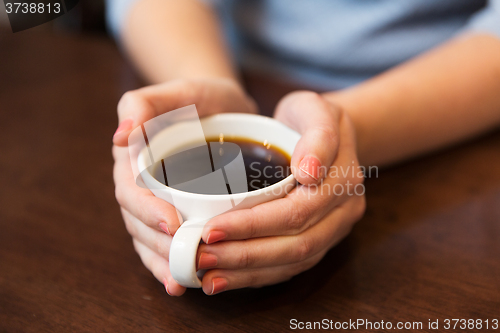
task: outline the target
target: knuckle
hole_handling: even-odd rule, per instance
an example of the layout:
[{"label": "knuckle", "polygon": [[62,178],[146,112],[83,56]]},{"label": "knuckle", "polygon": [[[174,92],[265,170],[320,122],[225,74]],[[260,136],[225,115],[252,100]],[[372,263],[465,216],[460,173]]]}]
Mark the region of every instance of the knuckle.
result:
[{"label": "knuckle", "polygon": [[296,274],[298,274],[308,270],[315,266],[322,260],[323,256],[324,255],[322,255],[315,258],[311,258],[300,263],[299,264],[297,267]]},{"label": "knuckle", "polygon": [[199,82],[199,79],[190,78],[186,78],[179,81],[181,87],[182,87],[188,91],[189,90],[195,88],[195,86],[197,86]]},{"label": "knuckle", "polygon": [[297,93],[295,96],[292,96],[291,108],[293,109],[293,113],[297,113],[302,112],[306,109],[317,108],[323,108],[326,104],[325,100],[318,93],[310,91],[302,91]]},{"label": "knuckle", "polygon": [[163,257],[168,257],[168,252],[169,252],[165,245],[165,243],[161,234],[157,234],[155,237],[154,242],[154,248],[156,253]]},{"label": "knuckle", "polygon": [[353,179],[352,180],[355,185],[359,185],[364,184],[365,178],[363,174],[362,170],[358,164],[357,168],[357,172],[355,174]]},{"label": "knuckle", "polygon": [[296,247],[297,251],[296,257],[298,262],[301,262],[309,258],[312,254],[314,249],[311,243],[308,239],[302,238],[299,242],[298,246]]},{"label": "knuckle", "polygon": [[119,118],[124,118],[128,115],[134,112],[147,113],[151,111],[152,107],[150,103],[146,97],[138,90],[132,90],[134,91],[129,91],[123,94],[119,102],[117,107]]},{"label": "knuckle", "polygon": [[238,260],[238,268],[248,268],[252,261],[251,259],[251,256],[247,248],[243,248],[240,253]]},{"label": "knuckle", "polygon": [[293,213],[288,221],[288,231],[292,233],[300,233],[304,223],[301,217],[298,213]]},{"label": "knuckle", "polygon": [[247,277],[247,286],[250,287],[256,287],[262,285],[261,279],[260,278],[258,274],[254,272],[250,273],[249,273]]},{"label": "knuckle", "polygon": [[130,99],[134,97],[135,93],[134,91],[126,91],[121,97],[118,103],[118,109],[119,109],[125,105],[129,100]]},{"label": "knuckle", "polygon": [[123,218],[126,229],[129,234],[133,237],[135,237],[137,234],[137,230],[135,226],[130,219],[126,217],[123,214]]},{"label": "knuckle", "polygon": [[302,205],[299,209],[299,205],[293,205],[292,211],[290,215],[290,219],[288,221],[288,226],[287,226],[290,232],[295,233],[300,233],[305,228],[306,224],[307,221],[310,214],[309,210],[304,206]]},{"label": "knuckle", "polygon": [[139,94],[135,91],[128,91],[123,94],[118,103],[118,113],[121,114],[127,107],[130,103],[134,103],[139,96]]},{"label": "knuckle", "polygon": [[314,130],[319,133],[321,137],[323,137],[324,142],[329,143],[327,144],[336,143],[339,141],[338,134],[330,124],[321,124],[323,125],[318,125],[314,127]]},{"label": "knuckle", "polygon": [[299,100],[309,103],[310,102],[323,102],[323,98],[317,93],[312,91],[304,90],[298,90],[300,91],[295,91],[288,94],[283,98],[286,99],[293,99],[295,103]]},{"label": "knuckle", "polygon": [[143,252],[139,243],[137,240],[133,239],[133,244],[135,252],[138,254],[143,264],[147,267],[147,265],[146,261],[144,257],[145,257],[142,252]]},{"label": "knuckle", "polygon": [[361,219],[365,213],[366,211],[366,200],[365,196],[360,196],[359,198],[359,202],[356,206],[355,210],[354,211],[354,215],[355,221],[357,221]]},{"label": "knuckle", "polygon": [[134,250],[138,253],[139,253],[139,249],[137,241],[136,241],[134,238],[132,242],[133,244]]},{"label": "knuckle", "polygon": [[125,204],[125,196],[123,191],[121,187],[121,186],[116,185],[118,186],[115,186],[115,197],[119,205],[123,207]]},{"label": "knuckle", "polygon": [[138,214],[143,223],[150,226],[155,226],[161,222],[161,220],[158,216],[159,210],[154,208],[149,205],[148,197],[144,195],[140,195],[137,201],[137,202],[136,206],[138,210]]},{"label": "knuckle", "polygon": [[286,114],[292,111],[297,110],[296,106],[297,102],[301,102],[313,99],[319,97],[319,95],[313,92],[304,90],[300,90],[298,91],[294,91],[287,94],[281,99],[277,107],[277,115],[281,116],[283,112]]},{"label": "knuckle", "polygon": [[297,98],[304,94],[308,92],[304,90],[298,90],[300,91],[295,91],[287,93],[283,98],[282,100],[285,101]]},{"label": "knuckle", "polygon": [[258,222],[257,215],[254,208],[251,208],[250,211],[252,212],[247,223],[248,229],[248,238],[253,238],[257,236],[258,234],[258,225],[257,227]]},{"label": "knuckle", "polygon": [[116,165],[116,161],[118,156],[117,146],[113,145],[111,149],[112,155],[115,162]]},{"label": "knuckle", "polygon": [[352,181],[355,187],[356,186],[363,185],[364,183],[364,177],[356,176],[355,176],[353,180],[352,178]]},{"label": "knuckle", "polygon": [[198,81],[194,79],[188,78],[189,79],[184,79],[180,81],[177,89],[178,91],[178,95],[181,102],[182,100],[182,104],[186,104],[186,105],[194,102],[196,97],[199,92],[200,85]]},{"label": "knuckle", "polygon": [[325,101],[324,100],[318,93],[311,91],[301,91],[297,93],[297,97],[301,99],[304,103],[322,103]]},{"label": "knuckle", "polygon": [[154,256],[148,260],[143,260],[143,263],[146,267],[152,274],[156,276],[160,270],[163,263],[161,259],[162,258],[156,257],[158,256]]}]

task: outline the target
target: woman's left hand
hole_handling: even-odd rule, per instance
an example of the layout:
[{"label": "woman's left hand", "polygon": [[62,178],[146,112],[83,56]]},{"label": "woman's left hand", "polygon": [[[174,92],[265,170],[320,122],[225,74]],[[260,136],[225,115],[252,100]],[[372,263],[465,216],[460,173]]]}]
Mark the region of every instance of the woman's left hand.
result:
[{"label": "woman's left hand", "polygon": [[212,219],[204,228],[202,237],[204,242],[198,249],[198,269],[209,269],[203,277],[203,289],[206,294],[215,294],[222,291],[247,287],[259,287],[285,281],[317,264],[329,250],[349,233],[356,221],[360,219],[365,210],[363,175],[357,160],[354,128],[348,116],[338,107],[313,92],[295,92],[284,97],[277,107],[274,117],[302,134],[293,154],[291,164],[293,174],[300,184],[283,198],[259,205],[254,208],[225,213]]}]

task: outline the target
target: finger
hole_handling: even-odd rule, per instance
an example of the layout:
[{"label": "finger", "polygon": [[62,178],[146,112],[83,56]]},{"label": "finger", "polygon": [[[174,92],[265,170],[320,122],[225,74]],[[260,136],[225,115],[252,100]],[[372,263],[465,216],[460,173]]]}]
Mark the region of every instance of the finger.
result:
[{"label": "finger", "polygon": [[163,283],[168,294],[172,296],[181,296],[186,290],[186,288],[178,284],[172,277],[169,268],[169,264],[167,260],[149,249],[147,246],[138,241],[139,240],[133,239],[134,248],[139,255],[144,265],[155,277],[159,281]]},{"label": "finger", "polygon": [[166,233],[155,230],[147,226],[132,215],[127,211],[121,207],[122,214],[127,230],[132,237],[140,242],[156,253],[164,258],[169,259],[169,251],[172,239],[172,236],[167,235]]},{"label": "finger", "polygon": [[209,270],[204,276],[202,282],[202,290],[208,295],[213,295],[225,291],[249,287],[262,287],[267,285],[271,285],[289,280],[296,275],[309,269],[316,265],[325,255],[327,251],[323,251],[305,261],[289,265],[277,266],[257,269],[235,270],[225,270],[221,269]]},{"label": "finger", "polygon": [[200,116],[206,116],[212,114],[224,112],[238,112],[257,113],[256,103],[245,94],[243,90],[230,79],[198,79],[196,80],[176,80],[127,92],[123,95],[118,104],[118,110],[119,126],[113,138],[114,145],[123,146],[128,145],[128,137],[131,131],[148,120],[166,112],[174,110],[184,106],[195,104]]},{"label": "finger", "polygon": [[299,235],[256,238],[240,241],[225,241],[210,245],[204,244],[200,245],[197,256],[198,269],[207,269],[218,268],[230,270],[269,267],[304,261],[341,240],[349,233],[353,225],[361,216],[364,211],[364,197],[355,197],[333,210],[319,222]]},{"label": "finger", "polygon": [[303,91],[305,92],[295,92],[284,97],[279,103],[276,109],[275,118],[280,121],[299,132],[302,136],[295,148],[291,162],[292,172],[299,183],[306,185],[315,184],[321,181],[325,177],[327,170],[332,164],[337,154],[339,143],[339,129],[338,125],[340,118],[340,110],[335,106],[327,101],[317,93]]},{"label": "finger", "polygon": [[233,211],[222,214],[213,218],[206,224],[202,233],[202,239],[207,244],[211,244],[223,240],[240,240],[260,237],[286,235],[295,235],[300,233],[315,223],[324,212],[331,209],[336,203],[332,203],[328,208],[323,203],[329,198],[315,198],[318,200],[308,200],[307,195],[312,189],[306,188],[296,188],[284,198],[278,199],[258,205],[252,208]]},{"label": "finger", "polygon": [[128,155],[128,148],[124,147],[114,147],[114,152],[115,162],[113,175],[115,183],[115,195],[118,202],[121,206],[148,226],[159,231],[163,231],[173,236],[182,222],[182,217],[174,207],[166,201],[154,196],[149,189],[144,188],[137,185],[134,179]]},{"label": "finger", "polygon": [[358,177],[357,164],[352,163],[352,154],[339,153],[337,161],[349,168],[349,177],[338,177],[333,173],[329,173],[324,181],[317,185],[304,186],[300,185],[295,188],[285,197],[257,205],[250,209],[245,209],[228,212],[214,217],[206,224],[202,233],[202,238],[206,244],[212,244],[221,240],[240,240],[261,237],[287,235],[296,235],[311,227],[329,211],[349,200],[350,195],[345,195],[348,191],[353,192],[353,187],[362,182],[362,178]]}]

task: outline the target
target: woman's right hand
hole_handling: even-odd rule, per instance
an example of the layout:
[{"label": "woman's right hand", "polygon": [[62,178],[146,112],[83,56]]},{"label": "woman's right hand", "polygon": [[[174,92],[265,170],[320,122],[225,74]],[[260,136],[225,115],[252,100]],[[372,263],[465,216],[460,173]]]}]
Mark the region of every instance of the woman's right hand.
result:
[{"label": "woman's right hand", "polygon": [[231,79],[219,78],[206,78],[204,79],[179,79],[127,92],[123,95],[118,104],[118,113],[119,125],[113,137],[114,145],[123,147],[128,145],[128,137],[131,131],[148,120],[167,112],[189,105],[195,104],[200,117],[204,117],[212,114],[228,112],[257,113],[257,107],[255,103],[237,82]]},{"label": "woman's right hand", "polygon": [[170,274],[168,262],[169,250],[172,237],[180,225],[182,217],[178,213],[174,207],[165,201],[154,196],[149,189],[138,186],[134,177],[130,160],[128,145],[128,135],[136,128],[148,120],[167,112],[189,105],[195,104],[200,117],[222,112],[234,112],[257,113],[257,107],[253,101],[235,81],[228,79],[200,79],[176,80],[161,84],[150,86],[125,93],[118,104],[119,125],[113,138],[113,144],[115,194],[120,207],[127,230],[133,238],[133,244],[143,263],[153,274],[160,281],[164,284],[169,295],[178,296],[184,294],[185,288],[176,283]]}]

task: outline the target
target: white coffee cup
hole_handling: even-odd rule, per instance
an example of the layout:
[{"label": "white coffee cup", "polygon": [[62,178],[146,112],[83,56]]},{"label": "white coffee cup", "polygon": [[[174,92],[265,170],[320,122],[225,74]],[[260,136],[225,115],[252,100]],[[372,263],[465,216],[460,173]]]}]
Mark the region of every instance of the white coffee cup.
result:
[{"label": "white coffee cup", "polygon": [[[292,175],[272,185],[261,189],[248,192],[224,195],[211,195],[185,192],[166,186],[155,179],[151,173],[147,146],[139,154],[137,162],[139,170],[147,170],[141,174],[144,182],[154,195],[174,205],[181,214],[184,220],[180,228],[176,231],[171,244],[169,258],[169,268],[174,279],[182,286],[200,289],[202,285],[196,270],[196,261],[197,251],[204,225],[213,217],[230,210],[245,209],[284,196],[295,186],[296,182]],[[225,113],[203,118],[199,122],[189,121],[177,123],[157,133],[149,142],[161,156],[166,156],[176,150],[180,146],[189,144],[191,139],[190,133],[197,130],[201,124],[205,137],[218,137],[221,133],[227,137],[247,138],[260,142],[267,142],[281,149],[291,156],[300,137],[298,133],[272,118],[257,115],[234,113]]]}]

